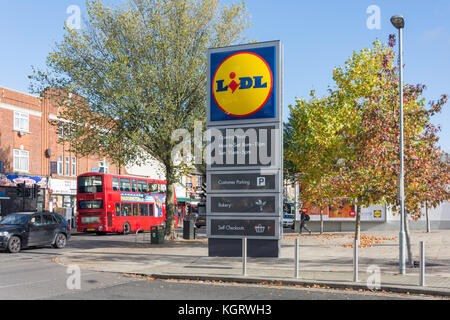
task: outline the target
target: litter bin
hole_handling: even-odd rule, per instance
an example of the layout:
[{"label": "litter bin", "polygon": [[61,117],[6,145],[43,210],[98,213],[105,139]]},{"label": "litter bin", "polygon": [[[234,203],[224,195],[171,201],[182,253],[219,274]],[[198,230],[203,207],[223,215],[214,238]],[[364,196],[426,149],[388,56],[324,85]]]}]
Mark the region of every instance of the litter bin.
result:
[{"label": "litter bin", "polygon": [[162,225],[158,225],[160,226],[152,226],[150,232],[151,230],[151,243],[154,244],[163,244],[164,242],[164,235],[165,237],[164,226]]},{"label": "litter bin", "polygon": [[195,229],[195,221],[193,220],[185,220],[183,224],[183,239],[192,240],[190,239],[195,239],[195,233],[194,235]]}]

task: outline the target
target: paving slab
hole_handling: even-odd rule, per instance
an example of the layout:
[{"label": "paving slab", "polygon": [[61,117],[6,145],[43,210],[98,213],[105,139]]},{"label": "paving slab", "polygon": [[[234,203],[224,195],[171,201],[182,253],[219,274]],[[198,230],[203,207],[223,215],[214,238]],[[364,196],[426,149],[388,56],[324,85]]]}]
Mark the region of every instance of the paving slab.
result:
[{"label": "paving slab", "polygon": [[[120,246],[107,247],[70,251],[56,258],[57,262],[65,265],[76,264],[82,269],[98,271],[146,275],[156,278],[167,278],[243,282],[272,282],[290,285],[322,286],[336,288],[369,289],[450,296],[450,231],[440,230],[429,233],[416,231],[411,233],[413,259],[419,261],[419,241],[426,241],[426,286],[419,286],[420,268],[407,267],[406,275],[398,275],[398,233],[390,231],[381,231],[363,232],[359,252],[359,267],[358,282],[353,282],[353,233],[334,233],[306,235],[285,234],[281,242],[280,258],[247,258],[247,273],[244,277],[241,258],[215,257],[208,257],[207,239],[203,236],[195,240],[176,240],[157,245],[140,241],[130,241]],[[297,237],[300,243],[299,253],[299,277],[295,278],[295,241]]]}]

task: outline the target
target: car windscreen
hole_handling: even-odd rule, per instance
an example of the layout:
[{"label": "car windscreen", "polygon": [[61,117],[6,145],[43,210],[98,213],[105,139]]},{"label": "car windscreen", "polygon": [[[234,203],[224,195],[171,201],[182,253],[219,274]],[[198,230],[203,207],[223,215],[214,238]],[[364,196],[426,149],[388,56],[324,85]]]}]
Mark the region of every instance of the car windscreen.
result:
[{"label": "car windscreen", "polygon": [[23,225],[27,223],[30,217],[30,215],[22,214],[12,214],[10,215],[9,215],[0,222],[1,225]]},{"label": "car windscreen", "polygon": [[102,176],[85,176],[83,177],[79,177],[78,180],[78,193],[91,193],[102,192],[103,188],[102,187]]}]

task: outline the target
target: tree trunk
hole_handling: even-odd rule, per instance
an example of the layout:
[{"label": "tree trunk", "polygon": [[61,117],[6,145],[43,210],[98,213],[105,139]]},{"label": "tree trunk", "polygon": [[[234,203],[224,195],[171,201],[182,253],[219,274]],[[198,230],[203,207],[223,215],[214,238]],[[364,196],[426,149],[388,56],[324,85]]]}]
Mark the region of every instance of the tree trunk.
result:
[{"label": "tree trunk", "polygon": [[165,234],[167,239],[172,240],[176,238],[175,233],[175,215],[176,211],[174,198],[175,196],[174,190],[175,180],[173,170],[173,168],[169,166],[166,166],[166,179],[167,183],[166,198],[166,227]]},{"label": "tree trunk", "polygon": [[355,230],[355,240],[360,240],[360,231],[361,213],[361,209],[360,205],[357,205],[356,219]]},{"label": "tree trunk", "polygon": [[409,225],[407,217],[407,215],[405,215],[404,222],[405,235],[406,239],[406,243],[408,259],[408,264],[412,267],[414,267],[414,264],[412,252],[410,234],[409,229]]},{"label": "tree trunk", "polygon": [[323,234],[324,229],[323,226],[323,207],[320,207],[320,234]]},{"label": "tree trunk", "polygon": [[429,233],[431,232],[431,228],[429,216],[428,205],[426,201],[425,203],[426,219],[426,232]]}]

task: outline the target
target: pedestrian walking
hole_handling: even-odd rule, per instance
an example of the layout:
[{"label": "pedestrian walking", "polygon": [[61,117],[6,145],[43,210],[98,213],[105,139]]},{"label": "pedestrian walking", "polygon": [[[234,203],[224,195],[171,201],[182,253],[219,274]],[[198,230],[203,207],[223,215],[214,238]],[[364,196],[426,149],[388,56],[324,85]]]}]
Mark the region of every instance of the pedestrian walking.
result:
[{"label": "pedestrian walking", "polygon": [[306,210],[302,210],[301,217],[300,233],[301,234],[302,234],[302,230],[303,228],[311,234],[312,234],[312,232],[311,230],[307,228],[306,222],[310,220],[310,216],[306,213]]}]

